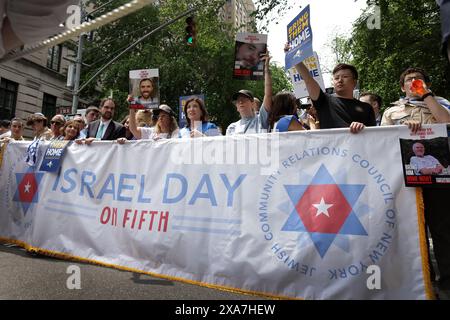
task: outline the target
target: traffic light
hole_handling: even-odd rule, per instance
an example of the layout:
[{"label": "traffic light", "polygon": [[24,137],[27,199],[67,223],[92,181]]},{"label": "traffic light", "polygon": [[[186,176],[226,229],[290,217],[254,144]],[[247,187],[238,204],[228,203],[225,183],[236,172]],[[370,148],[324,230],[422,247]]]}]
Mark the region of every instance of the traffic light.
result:
[{"label": "traffic light", "polygon": [[196,25],[193,17],[189,17],[186,19],[186,23],[187,25],[185,29],[186,31],[186,44],[190,46],[194,46],[196,41]]}]

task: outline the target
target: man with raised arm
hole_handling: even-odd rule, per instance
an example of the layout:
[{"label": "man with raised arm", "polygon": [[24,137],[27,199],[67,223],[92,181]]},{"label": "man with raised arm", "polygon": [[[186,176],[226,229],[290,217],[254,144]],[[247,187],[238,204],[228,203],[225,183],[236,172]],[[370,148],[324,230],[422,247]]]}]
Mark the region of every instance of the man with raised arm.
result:
[{"label": "man with raised arm", "polygon": [[[381,125],[395,125],[404,124],[409,126],[414,133],[424,124],[445,123],[450,123],[450,111],[449,113],[450,103],[445,99],[440,97],[436,97],[433,92],[429,89],[431,85],[431,79],[425,70],[415,67],[409,67],[400,76],[400,84],[401,90],[405,93],[406,97],[402,98],[395,102],[391,103],[391,107],[385,111],[382,118]],[[415,79],[420,86],[416,87],[412,86]]]},{"label": "man with raised arm", "polygon": [[264,85],[265,90],[262,106],[259,113],[257,115],[254,110],[255,100],[252,92],[248,90],[240,90],[234,94],[232,100],[236,107],[240,115],[241,119],[229,125],[226,131],[226,135],[245,134],[267,132],[268,126],[268,113],[270,112],[272,104],[272,81],[269,66],[270,58],[268,54],[266,54],[261,58],[265,60],[264,72],[265,76]]},{"label": "man with raised arm", "polygon": [[357,85],[358,73],[354,66],[346,64],[338,64],[333,71],[333,85],[335,94],[324,93],[318,84],[311,75],[307,67],[301,62],[295,66],[297,71],[304,80],[310,97],[317,111],[321,129],[350,127],[351,133],[356,133],[362,130],[366,126],[375,126],[376,124],[374,111],[370,105],[353,98],[353,91]]}]

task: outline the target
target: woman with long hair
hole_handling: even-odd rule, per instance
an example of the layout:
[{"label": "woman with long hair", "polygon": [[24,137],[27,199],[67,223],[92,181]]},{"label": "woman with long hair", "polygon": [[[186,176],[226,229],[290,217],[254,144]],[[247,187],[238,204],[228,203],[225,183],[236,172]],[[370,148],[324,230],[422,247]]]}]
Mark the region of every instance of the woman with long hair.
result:
[{"label": "woman with long hair", "polygon": [[60,130],[61,135],[59,140],[73,140],[77,139],[80,133],[80,128],[79,124],[76,121],[72,120],[68,120]]},{"label": "woman with long hair", "polygon": [[155,126],[150,128],[148,127],[138,127],[136,122],[136,113],[135,109],[130,108],[129,123],[129,128],[131,132],[136,139],[151,139],[156,140],[163,139],[178,138],[179,134],[178,125],[173,111],[168,105],[162,104],[164,105],[160,105],[158,109],[153,110],[153,112],[157,117],[157,121]]},{"label": "woman with long hair", "polygon": [[221,134],[217,126],[213,123],[208,121],[208,114],[205,107],[204,102],[198,98],[194,97],[187,100],[184,106],[183,110],[186,116],[187,123],[185,127],[180,130],[180,137],[183,138],[189,137],[192,138],[196,137],[215,136],[220,136]]},{"label": "woman with long hair", "polygon": [[[134,136],[131,131],[129,127],[129,115],[127,115],[121,122],[121,123],[125,128],[126,129],[125,138],[127,140],[134,140]],[[121,139],[125,139],[123,138],[118,138]]]},{"label": "woman with long hair", "polygon": [[303,125],[297,114],[297,104],[296,97],[292,93],[288,92],[280,92],[274,96],[272,106],[271,112],[269,116],[269,130],[272,132],[279,132],[294,131],[305,130]]}]

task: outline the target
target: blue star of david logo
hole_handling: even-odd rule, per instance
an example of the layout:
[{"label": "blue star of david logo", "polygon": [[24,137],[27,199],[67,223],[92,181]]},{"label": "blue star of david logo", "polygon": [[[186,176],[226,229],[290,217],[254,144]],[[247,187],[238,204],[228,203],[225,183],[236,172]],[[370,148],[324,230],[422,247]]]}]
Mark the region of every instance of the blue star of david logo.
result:
[{"label": "blue star of david logo", "polygon": [[[324,257],[337,235],[355,235],[366,236],[368,235],[355,212],[354,207],[363,190],[366,185],[352,184],[337,184],[323,163],[309,184],[305,185],[284,185],[290,200],[294,207],[287,220],[281,230],[293,232],[303,232],[308,234],[320,256]],[[342,194],[342,201],[347,202],[348,212],[335,212],[334,214],[328,215],[329,219],[341,219],[338,222],[336,232],[322,232],[312,229],[310,225],[303,223],[304,216],[311,213],[303,209],[313,194],[316,198],[325,195],[321,190],[325,189],[330,186],[338,192]],[[311,206],[318,208],[320,204],[311,203]],[[316,216],[311,219],[318,219]],[[319,208],[316,212],[319,213]]]}]

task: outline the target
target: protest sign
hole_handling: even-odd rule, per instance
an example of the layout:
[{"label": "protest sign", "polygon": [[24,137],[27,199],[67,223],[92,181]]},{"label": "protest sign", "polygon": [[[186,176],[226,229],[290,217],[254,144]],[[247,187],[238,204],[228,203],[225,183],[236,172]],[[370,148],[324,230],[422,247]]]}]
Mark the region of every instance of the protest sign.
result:
[{"label": "protest sign", "polygon": [[131,70],[129,73],[130,84],[129,99],[130,108],[139,109],[154,109],[158,108],[160,99],[159,98],[159,69],[143,69],[141,70]]},{"label": "protest sign", "polygon": [[239,33],[236,35],[235,54],[235,60],[233,76],[235,79],[244,80],[264,80],[264,60],[261,60],[262,55],[267,52],[267,35],[252,33]]},{"label": "protest sign", "polygon": [[[304,60],[304,64],[305,64],[314,80],[318,83],[322,90],[325,92],[325,87],[320,66],[318,55],[314,51],[314,55]],[[292,84],[293,83],[295,96],[298,98],[303,98],[309,96],[306,86],[305,82],[295,68],[291,68],[289,71]]]},{"label": "protest sign", "polygon": [[286,71],[293,67],[307,58],[313,56],[313,34],[310,21],[310,6],[308,5],[305,9],[300,12],[299,15],[290,22],[287,27],[287,36],[288,42],[290,46],[290,50],[286,53],[285,58],[285,65]]},{"label": "protest sign", "polygon": [[450,188],[450,152],[447,137],[439,137],[437,138],[421,140],[400,139],[400,143],[405,182],[406,187],[430,187],[446,185]]},{"label": "protest sign", "polygon": [[61,160],[67,147],[72,141],[64,140],[54,140],[56,141],[51,141],[45,152],[43,160],[39,170],[43,171],[52,172],[57,172],[59,169],[61,164]]}]

